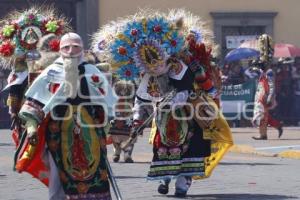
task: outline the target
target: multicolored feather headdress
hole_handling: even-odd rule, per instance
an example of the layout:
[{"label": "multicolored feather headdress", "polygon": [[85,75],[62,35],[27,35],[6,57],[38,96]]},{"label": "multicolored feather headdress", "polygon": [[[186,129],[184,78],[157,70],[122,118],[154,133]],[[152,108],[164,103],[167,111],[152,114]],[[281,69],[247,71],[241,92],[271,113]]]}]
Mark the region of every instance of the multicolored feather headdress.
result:
[{"label": "multicolored feather headdress", "polygon": [[68,23],[64,17],[59,17],[52,8],[33,7],[33,8],[23,11],[15,11],[11,13],[5,18],[0,22],[0,55],[2,66],[6,68],[10,66],[12,60],[17,57],[22,56],[26,54],[30,51],[35,50],[38,42],[41,37],[50,33],[60,36],[69,30],[70,30]]},{"label": "multicolored feather headdress", "polygon": [[160,74],[166,67],[166,60],[170,57],[180,57],[189,48],[188,39],[193,31],[196,38],[196,43],[211,48],[213,44],[211,34],[202,24],[200,19],[194,16],[190,13],[183,10],[173,10],[166,14],[154,10],[146,9],[132,16],[120,20],[116,22],[112,22],[101,29],[93,36],[92,48],[101,61],[109,62],[116,71],[120,79],[132,80],[138,77],[139,72],[150,72]]}]

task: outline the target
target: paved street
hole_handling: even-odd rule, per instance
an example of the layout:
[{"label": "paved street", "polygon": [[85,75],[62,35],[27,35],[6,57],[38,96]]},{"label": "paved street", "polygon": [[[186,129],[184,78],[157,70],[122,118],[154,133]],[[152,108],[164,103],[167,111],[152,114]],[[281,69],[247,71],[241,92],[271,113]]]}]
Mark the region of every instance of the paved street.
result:
[{"label": "paved street", "polygon": [[[225,157],[209,179],[193,182],[192,186],[186,199],[201,200],[217,200],[226,199],[230,200],[234,199],[243,200],[271,200],[300,199],[300,175],[299,171],[300,159],[295,159],[280,157],[280,152],[288,150],[299,154],[300,138],[300,128],[286,128],[281,140],[277,140],[277,133],[274,129],[270,129],[269,134],[269,140],[265,141],[257,141],[250,139],[258,130],[250,128],[233,128],[233,135],[237,146],[229,153]],[[111,163],[124,199],[128,200],[137,199],[150,200],[174,199],[174,181],[167,196],[159,195],[156,191],[158,183],[144,180],[147,172],[151,158],[151,147],[147,142],[147,131],[136,146],[133,157],[136,162],[132,164],[116,163]],[[28,174],[19,174],[12,171],[12,162],[14,147],[10,140],[9,130],[0,130],[0,200],[47,200],[48,196],[46,187],[36,180],[32,179]],[[109,147],[109,153],[111,157],[111,147]]]}]

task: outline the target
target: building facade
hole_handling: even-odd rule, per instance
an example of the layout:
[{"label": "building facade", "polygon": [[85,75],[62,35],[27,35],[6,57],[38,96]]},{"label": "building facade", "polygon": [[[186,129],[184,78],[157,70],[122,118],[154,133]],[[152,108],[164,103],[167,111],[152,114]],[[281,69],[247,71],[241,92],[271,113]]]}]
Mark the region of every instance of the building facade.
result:
[{"label": "building facade", "polygon": [[199,16],[208,23],[208,24],[214,32],[215,40],[221,47],[221,57],[225,55],[228,50],[237,46],[240,41],[252,38],[263,33],[270,34],[276,43],[290,43],[300,47],[300,30],[298,22],[298,18],[300,15],[299,9],[300,5],[300,0],[288,0],[284,1],[278,0],[228,0],[224,1],[218,0],[160,0],[127,0],[122,3],[118,0],[99,0],[99,16],[100,26],[112,20],[115,20],[120,17],[135,13],[140,8],[152,8],[167,11],[168,9],[183,8],[190,11],[194,14]]}]

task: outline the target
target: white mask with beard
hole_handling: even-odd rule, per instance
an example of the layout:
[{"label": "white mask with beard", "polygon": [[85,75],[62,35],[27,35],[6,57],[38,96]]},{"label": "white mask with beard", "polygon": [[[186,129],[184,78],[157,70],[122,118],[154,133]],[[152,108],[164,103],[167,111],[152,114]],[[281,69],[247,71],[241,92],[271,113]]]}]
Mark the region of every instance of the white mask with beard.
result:
[{"label": "white mask with beard", "polygon": [[69,57],[71,58],[64,58],[63,61],[63,65],[65,73],[65,80],[64,93],[67,97],[71,98],[75,98],[77,94],[77,90],[79,85],[79,72],[78,67],[80,63],[80,59],[75,57],[76,58]]},{"label": "white mask with beard", "polygon": [[78,34],[74,33],[67,33],[61,38],[60,45],[60,53],[63,59],[63,65],[65,73],[65,80],[64,93],[67,97],[71,98],[75,98],[77,96],[77,92],[79,85],[79,71],[78,67],[82,59],[83,53],[83,44],[81,38]]}]

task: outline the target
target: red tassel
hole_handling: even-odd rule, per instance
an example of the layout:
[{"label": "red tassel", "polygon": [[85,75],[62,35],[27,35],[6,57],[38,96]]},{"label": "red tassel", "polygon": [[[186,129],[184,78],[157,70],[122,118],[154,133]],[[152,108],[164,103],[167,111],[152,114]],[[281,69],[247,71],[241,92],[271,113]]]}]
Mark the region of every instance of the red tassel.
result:
[{"label": "red tassel", "polygon": [[199,84],[200,87],[207,91],[210,90],[213,86],[212,81],[209,79],[208,79],[204,82]]},{"label": "red tassel", "polygon": [[210,67],[211,49],[207,50],[206,51],[206,47],[202,42],[201,44],[197,44],[195,40],[190,38],[188,41],[189,45],[189,50],[192,55],[190,56],[190,60],[191,62],[196,61],[198,62],[206,68],[208,68]]}]

